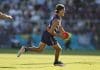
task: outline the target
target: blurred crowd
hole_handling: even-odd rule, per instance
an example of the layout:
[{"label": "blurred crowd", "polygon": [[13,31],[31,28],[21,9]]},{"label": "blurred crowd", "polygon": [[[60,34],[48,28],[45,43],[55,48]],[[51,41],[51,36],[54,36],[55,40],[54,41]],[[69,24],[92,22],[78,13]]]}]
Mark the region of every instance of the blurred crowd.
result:
[{"label": "blurred crowd", "polygon": [[0,0],[0,11],[8,14],[12,16],[13,16],[13,20],[0,20],[0,44],[10,43],[9,42],[10,39],[11,41],[14,37],[14,35],[21,34],[30,34],[32,33],[41,34],[42,32],[46,27],[49,22],[49,20],[54,13],[55,11],[55,5],[59,3],[60,3],[64,4],[66,8],[66,12],[64,17],[63,18],[63,25],[65,30],[72,33],[73,35],[77,35],[78,37],[79,44],[83,45],[87,45],[90,44],[94,45],[96,49],[100,49],[100,27],[99,29],[100,23],[100,13],[99,15],[100,9],[100,0]]}]

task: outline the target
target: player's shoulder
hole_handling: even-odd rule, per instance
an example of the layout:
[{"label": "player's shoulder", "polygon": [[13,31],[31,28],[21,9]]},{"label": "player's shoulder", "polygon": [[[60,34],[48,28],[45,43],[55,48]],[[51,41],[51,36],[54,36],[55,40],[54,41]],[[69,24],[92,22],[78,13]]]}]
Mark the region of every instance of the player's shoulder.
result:
[{"label": "player's shoulder", "polygon": [[59,24],[60,19],[59,21],[59,19],[55,19],[54,18],[53,23]]},{"label": "player's shoulder", "polygon": [[55,24],[59,24],[60,19],[59,18],[57,15],[53,15],[50,20],[51,22],[51,23]]}]

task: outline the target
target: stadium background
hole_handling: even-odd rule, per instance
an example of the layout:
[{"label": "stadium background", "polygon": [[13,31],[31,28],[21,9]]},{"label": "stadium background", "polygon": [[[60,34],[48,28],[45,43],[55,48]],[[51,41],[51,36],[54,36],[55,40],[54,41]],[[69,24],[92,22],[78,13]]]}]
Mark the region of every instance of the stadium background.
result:
[{"label": "stadium background", "polygon": [[68,46],[70,46],[72,50],[78,49],[85,50],[100,50],[100,14],[99,15],[100,9],[100,0],[0,0],[0,11],[2,12],[10,15],[13,16],[14,19],[12,20],[0,20],[0,48],[19,48],[24,42],[25,44],[27,40],[28,41],[30,42],[32,40],[33,42],[31,43],[37,46],[39,44],[41,37],[42,32],[46,27],[50,19],[50,17],[54,12],[54,8],[56,4],[61,3],[65,5],[66,9],[65,17],[63,19],[63,25],[66,31],[70,32],[73,34],[71,39],[70,40],[66,42],[66,46],[65,43],[65,42],[59,38],[57,38],[60,43],[62,47],[67,49]]}]

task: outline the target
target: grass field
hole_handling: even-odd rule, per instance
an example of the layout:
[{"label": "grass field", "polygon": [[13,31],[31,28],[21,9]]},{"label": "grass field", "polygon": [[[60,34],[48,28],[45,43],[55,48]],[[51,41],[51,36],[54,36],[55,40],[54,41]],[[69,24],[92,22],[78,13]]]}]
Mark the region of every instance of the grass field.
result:
[{"label": "grass field", "polygon": [[52,52],[54,51],[48,51],[41,53],[43,54],[30,53],[32,54],[27,53],[22,55],[21,57],[17,58],[16,55],[17,50],[16,50],[0,49],[0,70],[100,70],[100,51],[81,51],[83,52],[79,51],[67,51],[63,52],[63,53],[60,58],[64,63],[65,65],[63,67],[53,66],[53,62],[54,56]]}]

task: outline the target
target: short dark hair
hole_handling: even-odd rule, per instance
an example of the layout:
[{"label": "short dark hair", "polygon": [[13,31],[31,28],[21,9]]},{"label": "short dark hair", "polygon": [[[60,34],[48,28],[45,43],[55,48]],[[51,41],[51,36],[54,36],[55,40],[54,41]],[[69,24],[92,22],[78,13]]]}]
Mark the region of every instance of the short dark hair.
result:
[{"label": "short dark hair", "polygon": [[56,10],[56,14],[57,13],[61,10],[65,8],[66,7],[62,4],[57,4],[55,10]]}]

